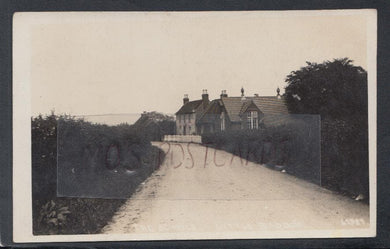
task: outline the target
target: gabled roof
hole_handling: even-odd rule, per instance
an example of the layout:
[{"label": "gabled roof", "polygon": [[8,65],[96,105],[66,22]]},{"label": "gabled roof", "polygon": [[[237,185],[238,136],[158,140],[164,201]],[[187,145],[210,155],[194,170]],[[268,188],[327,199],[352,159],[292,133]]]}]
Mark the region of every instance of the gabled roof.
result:
[{"label": "gabled roof", "polygon": [[250,99],[246,101],[245,100],[241,108],[239,115],[241,115],[246,112],[247,112],[248,108],[253,107],[257,109],[258,110],[259,110],[259,106],[258,108],[254,103],[252,99]]},{"label": "gabled roof", "polygon": [[242,97],[222,97],[221,101],[225,107],[227,114],[232,122],[236,122],[240,121],[240,114],[243,109],[244,105],[250,105],[251,101],[260,109],[260,111],[266,115],[274,115],[289,114],[284,100],[285,99],[272,96],[258,96],[254,97],[246,97],[243,100]]},{"label": "gabled roof", "polygon": [[202,104],[202,100],[194,100],[196,101],[192,101],[188,102],[184,105],[175,113],[176,115],[181,114],[190,114],[195,112],[198,107]]},{"label": "gabled roof", "polygon": [[286,103],[285,104],[285,99],[282,97],[279,98],[275,96],[261,96],[259,97],[253,97],[253,100],[256,105],[265,115],[284,115],[289,114]]},{"label": "gabled roof", "polygon": [[[200,115],[198,120],[200,121],[206,117],[213,117],[217,114],[221,114],[222,110],[222,104],[220,99],[215,99],[210,102],[202,114]],[[208,116],[209,115],[211,116]]]},{"label": "gabled roof", "polygon": [[221,100],[226,110],[228,116],[231,121],[234,122],[240,121],[239,113],[243,104],[241,97],[222,97]]},{"label": "gabled roof", "polygon": [[[182,106],[176,114],[186,114],[197,113],[196,119],[199,121],[203,119],[206,115],[214,116],[221,113],[224,107],[231,122],[239,122],[241,114],[246,112],[249,107],[254,104],[263,114],[268,115],[284,115],[289,114],[283,97],[271,96],[255,96],[253,97],[223,97],[220,99],[216,99],[210,102],[204,111],[202,106],[202,100],[191,101]],[[198,108],[202,107],[201,109]]]}]

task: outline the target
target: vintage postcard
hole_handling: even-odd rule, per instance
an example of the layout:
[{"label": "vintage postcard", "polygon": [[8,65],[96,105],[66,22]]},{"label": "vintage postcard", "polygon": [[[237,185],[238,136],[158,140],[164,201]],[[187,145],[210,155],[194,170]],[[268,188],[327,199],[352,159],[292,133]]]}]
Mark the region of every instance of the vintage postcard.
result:
[{"label": "vintage postcard", "polygon": [[319,238],[375,237],[376,230],[376,9],[356,10],[168,12],[17,12],[13,18],[13,236],[15,242],[115,241],[156,240]]}]

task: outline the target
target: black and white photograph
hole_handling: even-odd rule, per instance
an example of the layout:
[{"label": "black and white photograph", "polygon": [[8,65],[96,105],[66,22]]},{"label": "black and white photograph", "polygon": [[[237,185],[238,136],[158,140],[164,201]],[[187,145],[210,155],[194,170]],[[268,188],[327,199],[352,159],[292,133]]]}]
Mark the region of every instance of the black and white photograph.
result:
[{"label": "black and white photograph", "polygon": [[14,218],[14,241],[22,242],[173,240],[374,237],[376,231],[376,11],[369,9],[356,10],[269,11],[63,12],[17,12],[13,18],[13,96],[14,162]]}]

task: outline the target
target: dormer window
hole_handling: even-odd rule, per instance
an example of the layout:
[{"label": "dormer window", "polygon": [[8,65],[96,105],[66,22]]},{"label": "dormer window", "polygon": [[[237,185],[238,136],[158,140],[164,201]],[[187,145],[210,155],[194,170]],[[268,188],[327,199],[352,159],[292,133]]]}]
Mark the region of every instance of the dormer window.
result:
[{"label": "dormer window", "polygon": [[248,129],[258,129],[258,112],[256,111],[251,111],[247,113],[247,125]]}]

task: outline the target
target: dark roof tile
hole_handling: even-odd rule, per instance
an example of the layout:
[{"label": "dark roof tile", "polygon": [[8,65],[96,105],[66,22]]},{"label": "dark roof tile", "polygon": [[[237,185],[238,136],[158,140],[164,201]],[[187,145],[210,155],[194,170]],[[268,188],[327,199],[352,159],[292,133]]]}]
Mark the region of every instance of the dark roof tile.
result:
[{"label": "dark roof tile", "polygon": [[208,105],[205,110],[200,116],[198,120],[201,122],[203,118],[209,116],[209,117],[214,116],[217,114],[220,114],[222,111],[222,104],[220,99],[216,99],[212,101],[208,104]]},{"label": "dark roof tile", "polygon": [[284,100],[285,99],[271,96],[257,96],[255,97],[246,97],[243,100],[242,97],[222,97],[222,102],[224,105],[228,115],[231,121],[236,122],[240,121],[240,113],[246,106],[251,104],[251,99],[255,105],[260,109],[260,111],[266,115],[272,115],[289,114]]},{"label": "dark roof tile", "polygon": [[272,115],[289,114],[285,101],[283,97],[279,98],[275,96],[267,96],[261,97],[253,97],[254,102],[265,115]]},{"label": "dark roof tile", "polygon": [[202,104],[202,100],[194,100],[196,101],[191,101],[187,103],[180,108],[178,112],[176,112],[176,115],[181,114],[190,114],[195,112],[198,107]]},{"label": "dark roof tile", "polygon": [[[202,100],[191,101],[182,106],[176,114],[189,114],[197,112],[197,120],[201,120],[205,115],[212,114],[220,114],[224,106],[226,111],[229,118],[232,122],[236,122],[240,121],[240,115],[253,103],[257,106],[262,113],[266,115],[281,115],[288,114],[287,106],[286,106],[284,98],[279,98],[275,96],[257,96],[253,97],[245,97],[244,99],[241,97],[223,97],[220,99],[215,99],[209,103],[204,111],[202,105]],[[198,109],[202,106],[202,110]]]}]

